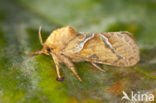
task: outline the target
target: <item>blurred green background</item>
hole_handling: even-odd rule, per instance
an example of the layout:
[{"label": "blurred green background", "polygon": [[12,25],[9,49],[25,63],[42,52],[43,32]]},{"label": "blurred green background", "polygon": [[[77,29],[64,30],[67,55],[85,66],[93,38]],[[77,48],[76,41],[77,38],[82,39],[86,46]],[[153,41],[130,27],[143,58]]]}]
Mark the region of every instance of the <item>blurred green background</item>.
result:
[{"label": "blurred green background", "polygon": [[[156,97],[156,0],[0,0],[0,103],[120,103],[123,95],[122,90],[129,94],[132,91],[137,92],[137,91],[153,93]],[[141,55],[141,60],[135,67],[127,68],[120,68],[103,65],[99,65],[107,71],[105,74],[97,70],[86,62],[80,63],[75,63],[75,65],[79,74],[83,79],[83,83],[80,83],[70,70],[65,66],[61,64],[61,70],[62,74],[66,79],[62,82],[56,81],[56,72],[54,63],[51,57],[43,55],[31,58],[29,58],[25,55],[30,52],[41,49],[42,47],[39,42],[38,35],[38,29],[41,24],[42,28],[42,35],[45,40],[54,29],[68,25],[70,25],[78,31],[88,32],[127,31],[131,32],[137,41],[140,48]],[[128,101],[124,101],[124,103],[128,103]]]}]

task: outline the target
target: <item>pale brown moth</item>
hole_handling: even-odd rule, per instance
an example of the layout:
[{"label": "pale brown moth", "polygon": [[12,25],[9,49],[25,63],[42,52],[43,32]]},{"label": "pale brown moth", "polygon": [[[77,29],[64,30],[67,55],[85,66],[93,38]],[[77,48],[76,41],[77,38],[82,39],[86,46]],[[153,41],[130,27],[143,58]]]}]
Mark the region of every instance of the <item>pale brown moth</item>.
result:
[{"label": "pale brown moth", "polygon": [[51,55],[53,58],[56,68],[57,76],[58,76],[57,80],[62,80],[62,75],[61,77],[59,65],[60,63],[64,63],[68,68],[70,68],[75,75],[78,79],[80,81],[82,81],[75,69],[73,62],[80,62],[85,61],[89,62],[99,70],[103,72],[105,72],[104,70],[99,67],[96,63],[110,65],[120,67],[127,67],[134,66],[139,60],[139,49],[134,39],[130,33],[128,32],[115,32],[95,33],[79,33],[75,31],[72,27],[68,26],[61,28],[53,31],[44,43],[43,42],[41,35],[41,26],[39,29],[39,36],[40,42],[43,47],[40,51],[32,52],[34,53],[29,54],[29,56],[33,56],[41,54]]}]

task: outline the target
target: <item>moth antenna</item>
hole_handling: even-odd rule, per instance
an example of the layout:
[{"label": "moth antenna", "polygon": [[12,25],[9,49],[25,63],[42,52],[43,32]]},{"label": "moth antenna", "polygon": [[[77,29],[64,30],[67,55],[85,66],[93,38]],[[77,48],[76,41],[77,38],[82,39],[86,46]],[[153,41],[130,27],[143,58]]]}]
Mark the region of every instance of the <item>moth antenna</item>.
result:
[{"label": "moth antenna", "polygon": [[30,53],[26,56],[36,56],[43,53],[42,51],[38,51]]},{"label": "moth antenna", "polygon": [[40,25],[39,30],[39,39],[42,46],[44,45],[41,34],[41,29],[42,29]]}]

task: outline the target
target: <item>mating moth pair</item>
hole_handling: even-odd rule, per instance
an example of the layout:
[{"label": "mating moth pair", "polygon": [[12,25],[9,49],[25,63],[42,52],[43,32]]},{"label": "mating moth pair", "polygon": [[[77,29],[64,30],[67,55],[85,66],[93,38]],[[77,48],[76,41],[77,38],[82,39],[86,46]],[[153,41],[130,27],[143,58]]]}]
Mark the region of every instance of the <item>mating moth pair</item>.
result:
[{"label": "mating moth pair", "polygon": [[75,75],[78,79],[79,81],[83,81],[82,80],[76,71],[73,62],[80,62],[85,61],[89,62],[99,70],[103,72],[105,71],[99,67],[96,63],[109,65],[121,67],[127,67],[134,66],[139,60],[139,49],[134,39],[130,33],[128,32],[115,32],[95,33],[79,33],[75,31],[72,27],[68,26],[61,28],[53,31],[44,43],[43,42],[41,35],[41,26],[39,29],[39,36],[40,42],[43,47],[40,51],[32,52],[34,53],[29,54],[29,56],[32,56],[42,54],[51,55],[53,58],[54,62],[56,66],[57,76],[58,76],[57,80],[61,81],[63,79],[60,73],[59,63],[63,63],[70,68]]}]

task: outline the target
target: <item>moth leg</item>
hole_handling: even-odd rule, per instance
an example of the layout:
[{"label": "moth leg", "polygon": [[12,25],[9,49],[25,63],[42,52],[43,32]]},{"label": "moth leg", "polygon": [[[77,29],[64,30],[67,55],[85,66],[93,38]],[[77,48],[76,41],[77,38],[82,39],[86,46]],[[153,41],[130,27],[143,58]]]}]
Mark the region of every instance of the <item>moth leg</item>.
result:
[{"label": "moth leg", "polygon": [[59,64],[56,64],[55,62],[57,75],[58,76],[56,80],[60,81],[64,81],[62,80],[65,78],[61,77],[60,71]]},{"label": "moth leg", "polygon": [[71,69],[74,74],[78,79],[81,83],[82,81],[82,80],[76,71],[73,63],[67,58],[63,56],[60,57],[62,57],[61,61],[62,59],[62,63],[63,61],[65,65],[66,64],[68,67],[69,68]]},{"label": "moth leg", "polygon": [[55,55],[53,55],[53,59],[56,66],[57,78],[56,80],[61,81],[63,81],[64,78],[61,76],[60,71],[59,65],[59,61]]},{"label": "moth leg", "polygon": [[97,69],[103,72],[107,72],[106,71],[102,69],[96,64],[92,62],[90,63]]},{"label": "moth leg", "polygon": [[74,66],[68,66],[72,71],[78,79],[81,83],[82,81],[82,80],[76,71]]},{"label": "moth leg", "polygon": [[66,64],[72,71],[76,77],[77,77],[80,82],[82,82],[82,80],[76,71],[74,66],[73,63],[69,63],[67,64]]}]

